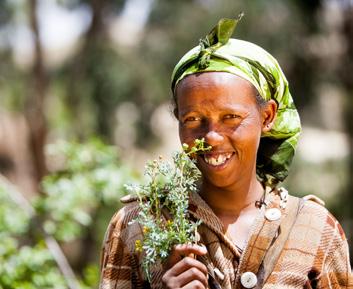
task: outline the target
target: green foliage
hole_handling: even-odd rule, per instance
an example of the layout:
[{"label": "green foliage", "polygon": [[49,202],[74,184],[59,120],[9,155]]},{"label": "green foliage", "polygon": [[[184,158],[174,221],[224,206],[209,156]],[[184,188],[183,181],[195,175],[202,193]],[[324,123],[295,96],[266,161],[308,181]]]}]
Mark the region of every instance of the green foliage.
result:
[{"label": "green foliage", "polygon": [[0,288],[6,289],[19,288],[27,289],[48,288],[63,289],[67,288],[66,283],[64,279],[57,268],[52,256],[43,243],[39,243],[32,247],[28,246],[19,246],[17,240],[11,237],[7,237],[1,241],[0,261],[2,265],[0,268]]},{"label": "green foliage", "polygon": [[[167,258],[173,246],[177,244],[184,244],[190,242],[197,242],[195,233],[199,222],[195,223],[190,220],[188,215],[189,193],[197,191],[197,182],[201,176],[199,171],[191,159],[198,153],[208,151],[210,147],[204,148],[204,140],[195,140],[195,146],[189,148],[185,143],[183,146],[183,151],[175,153],[173,157],[173,165],[166,161],[156,160],[147,163],[145,173],[148,178],[148,183],[144,185],[127,186],[128,191],[137,194],[139,201],[140,210],[137,220],[143,227],[144,236],[143,241],[137,240],[135,245],[136,251],[144,251],[143,267],[147,277],[150,278],[151,267]],[[170,217],[166,222],[162,216],[163,209],[167,211]]]},{"label": "green foliage", "polygon": [[[44,234],[52,235],[59,241],[66,242],[81,239],[93,229],[94,225],[101,217],[99,213],[112,206],[115,211],[119,206],[118,201],[123,191],[123,183],[136,177],[119,163],[116,148],[107,146],[96,139],[86,144],[64,142],[64,141],[48,146],[49,159],[56,162],[60,163],[60,168],[44,179],[42,186],[44,193],[33,202],[34,212],[33,214],[19,208],[15,198],[9,198],[12,193],[0,183],[0,285],[0,289],[21,288],[29,289],[40,288],[68,288],[66,281],[59,270],[51,253],[45,245]],[[96,288],[99,276],[98,262],[84,268],[80,282],[80,289]],[[97,248],[96,256],[100,252]]]},{"label": "green foliage", "polygon": [[100,274],[99,267],[96,265],[98,264],[92,264],[86,266],[83,272],[83,276],[82,285],[80,285],[84,288],[82,289],[95,288],[97,287],[97,282],[99,279]]},{"label": "green foliage", "polygon": [[82,235],[84,228],[92,224],[92,214],[101,206],[107,206],[113,204],[118,207],[118,199],[121,195],[123,182],[132,174],[126,169],[117,163],[117,155],[116,148],[106,146],[100,142],[95,140],[85,145],[77,143],[59,142],[48,147],[48,155],[54,157],[58,154],[64,157],[62,169],[44,178],[42,183],[43,187],[43,191],[48,195],[44,198],[39,198],[36,202],[36,206],[37,210],[47,215],[44,226],[47,233],[52,234],[59,240],[64,241],[70,241]]},{"label": "green foliage", "polygon": [[22,288],[26,289],[45,288],[53,288],[58,289],[65,288],[65,281],[58,270],[50,253],[44,245],[43,241],[38,241],[35,245],[31,247],[27,245],[21,245],[19,241],[24,239],[29,232],[31,215],[25,210],[19,209],[17,204],[9,196],[9,192],[5,191],[4,187],[0,185],[0,265],[0,289]]},{"label": "green foliage", "polygon": [[[22,210],[18,210],[18,206],[10,199],[8,193],[6,192],[4,187],[0,186],[0,233],[2,237],[12,235],[17,235],[22,234],[28,230],[28,228],[30,217],[26,211]],[[0,245],[3,243],[1,241]]]}]

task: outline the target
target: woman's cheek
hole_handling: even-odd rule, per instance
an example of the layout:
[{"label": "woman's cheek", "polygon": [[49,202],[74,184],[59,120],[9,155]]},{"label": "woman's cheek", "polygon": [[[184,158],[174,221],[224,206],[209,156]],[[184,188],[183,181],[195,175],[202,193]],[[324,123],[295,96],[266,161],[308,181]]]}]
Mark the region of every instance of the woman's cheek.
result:
[{"label": "woman's cheek", "polygon": [[180,129],[179,132],[179,137],[182,144],[185,143],[189,145],[190,146],[194,144],[194,140],[198,137],[193,137],[195,136],[191,133],[187,131],[183,130]]},{"label": "woman's cheek", "polygon": [[256,150],[261,136],[261,131],[258,127],[253,125],[248,125],[245,121],[238,126],[231,133],[231,138],[234,146],[241,150],[244,149],[248,149],[252,148]]},{"label": "woman's cheek", "polygon": [[189,127],[185,125],[179,124],[179,135],[181,142],[181,143],[185,143],[189,145],[193,145],[195,140],[196,139],[200,139],[204,137],[204,134],[201,128],[199,127]]}]

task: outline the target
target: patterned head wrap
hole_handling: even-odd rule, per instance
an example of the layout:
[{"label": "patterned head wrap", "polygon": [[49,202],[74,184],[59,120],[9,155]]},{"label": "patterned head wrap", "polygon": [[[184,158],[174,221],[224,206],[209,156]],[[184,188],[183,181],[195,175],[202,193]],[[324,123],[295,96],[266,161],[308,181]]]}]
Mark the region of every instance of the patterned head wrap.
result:
[{"label": "patterned head wrap", "polygon": [[274,98],[278,105],[277,115],[273,126],[271,130],[263,134],[260,143],[259,149],[257,153],[257,175],[266,185],[272,187],[287,177],[290,165],[292,161],[301,129],[300,119],[288,87],[288,83],[276,59],[262,48],[250,42],[230,38],[236,26],[242,15],[235,19],[221,19],[216,26],[205,38],[200,40],[200,44],[185,54],[177,64],[174,69],[172,76],[172,91],[175,92],[175,88],[179,81],[191,74],[203,72],[216,71],[229,72],[249,81],[255,87],[262,98],[267,101]]}]

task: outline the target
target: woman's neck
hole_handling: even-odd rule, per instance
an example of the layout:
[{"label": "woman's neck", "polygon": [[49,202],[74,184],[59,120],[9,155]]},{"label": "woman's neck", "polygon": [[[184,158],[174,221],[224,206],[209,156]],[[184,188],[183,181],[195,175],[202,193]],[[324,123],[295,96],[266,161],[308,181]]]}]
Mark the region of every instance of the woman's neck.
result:
[{"label": "woman's neck", "polygon": [[250,205],[258,201],[262,198],[264,190],[262,185],[257,179],[255,174],[248,180],[243,179],[239,182],[235,184],[230,187],[216,187],[211,184],[205,180],[203,182],[200,193],[202,197],[211,208],[212,208],[216,215],[229,215],[239,215],[242,210],[248,208],[254,208]]}]

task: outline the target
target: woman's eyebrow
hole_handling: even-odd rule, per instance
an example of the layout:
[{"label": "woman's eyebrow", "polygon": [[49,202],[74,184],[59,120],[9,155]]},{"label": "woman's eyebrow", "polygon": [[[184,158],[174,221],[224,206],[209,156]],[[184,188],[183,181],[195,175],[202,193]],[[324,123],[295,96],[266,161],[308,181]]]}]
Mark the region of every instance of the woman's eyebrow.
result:
[{"label": "woman's eyebrow", "polygon": [[179,110],[180,116],[182,117],[186,117],[184,116],[194,113],[194,114],[198,114],[201,113],[197,110],[191,109],[187,110],[189,109],[185,110]]},{"label": "woman's eyebrow", "polygon": [[241,104],[234,104],[234,103],[232,104],[228,103],[223,106],[219,108],[222,110],[227,111],[247,112],[248,111],[247,107]]}]

